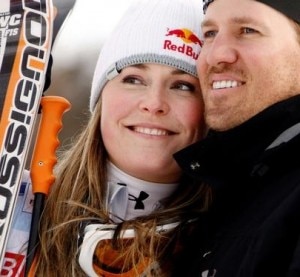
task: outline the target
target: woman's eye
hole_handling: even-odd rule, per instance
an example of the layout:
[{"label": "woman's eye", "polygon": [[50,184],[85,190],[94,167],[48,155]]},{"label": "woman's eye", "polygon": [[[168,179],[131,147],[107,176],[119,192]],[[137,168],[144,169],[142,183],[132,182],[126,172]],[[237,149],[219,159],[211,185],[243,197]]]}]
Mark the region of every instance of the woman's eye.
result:
[{"label": "woman's eye", "polygon": [[172,88],[183,91],[187,91],[191,92],[195,91],[195,86],[189,83],[185,83],[180,82],[176,83],[175,83]]},{"label": "woman's eye", "polygon": [[142,84],[142,82],[138,77],[132,76],[127,76],[123,78],[122,81],[123,83],[134,84]]}]

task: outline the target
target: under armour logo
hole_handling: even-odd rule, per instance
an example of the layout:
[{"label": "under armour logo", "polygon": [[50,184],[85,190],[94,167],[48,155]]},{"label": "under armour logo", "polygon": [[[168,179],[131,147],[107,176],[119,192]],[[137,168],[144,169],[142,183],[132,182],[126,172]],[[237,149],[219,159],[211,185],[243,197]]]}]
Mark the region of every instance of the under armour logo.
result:
[{"label": "under armour logo", "polygon": [[143,201],[144,200],[148,198],[149,196],[150,195],[143,191],[141,191],[138,197],[133,196],[135,195],[129,194],[129,198],[127,198],[131,201],[136,201],[136,203],[134,209],[143,209],[141,210],[145,209],[145,207]]},{"label": "under armour logo", "polygon": [[216,269],[212,269],[214,270],[207,270],[201,273],[203,274],[200,276],[205,277],[215,277],[217,272]]},{"label": "under armour logo", "polygon": [[200,164],[198,162],[194,162],[190,164],[190,166],[192,170],[196,170],[196,169],[200,168]]}]

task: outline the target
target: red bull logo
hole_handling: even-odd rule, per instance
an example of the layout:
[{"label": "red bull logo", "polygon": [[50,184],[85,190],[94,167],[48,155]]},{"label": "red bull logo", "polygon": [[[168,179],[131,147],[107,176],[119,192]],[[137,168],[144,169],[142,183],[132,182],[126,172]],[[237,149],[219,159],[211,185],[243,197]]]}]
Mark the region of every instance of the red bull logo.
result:
[{"label": "red bull logo", "polygon": [[173,36],[179,38],[183,41],[183,44],[179,45],[175,43],[168,39],[167,38],[164,42],[164,49],[175,51],[186,54],[187,55],[195,59],[197,59],[199,55],[198,51],[194,50],[194,48],[187,44],[192,44],[197,45],[202,48],[202,42],[198,37],[198,36],[188,29],[183,28],[181,29],[172,29],[167,31],[166,37],[171,36]]}]

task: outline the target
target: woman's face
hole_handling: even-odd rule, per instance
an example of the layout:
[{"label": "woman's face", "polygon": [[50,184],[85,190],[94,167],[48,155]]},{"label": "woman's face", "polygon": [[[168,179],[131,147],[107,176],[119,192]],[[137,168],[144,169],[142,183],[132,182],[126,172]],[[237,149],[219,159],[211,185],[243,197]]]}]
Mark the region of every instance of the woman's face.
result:
[{"label": "woman's face", "polygon": [[175,152],[196,141],[202,136],[203,124],[203,105],[200,87],[198,79],[184,72],[169,66],[154,64],[142,64],[125,68],[117,77],[107,83],[101,94],[102,100],[101,130],[105,146],[110,160],[119,168],[132,176],[148,181],[165,183],[178,181],[181,171],[172,156]]}]

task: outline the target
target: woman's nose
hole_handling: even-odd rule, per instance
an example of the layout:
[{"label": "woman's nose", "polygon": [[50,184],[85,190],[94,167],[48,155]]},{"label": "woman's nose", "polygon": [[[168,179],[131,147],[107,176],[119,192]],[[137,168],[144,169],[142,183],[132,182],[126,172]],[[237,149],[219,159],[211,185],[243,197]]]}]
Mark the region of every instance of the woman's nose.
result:
[{"label": "woman's nose", "polygon": [[148,112],[152,114],[156,114],[161,115],[166,114],[170,111],[170,106],[168,100],[168,96],[163,91],[163,89],[152,88],[144,96],[141,102],[140,103],[140,109],[144,112]]}]

